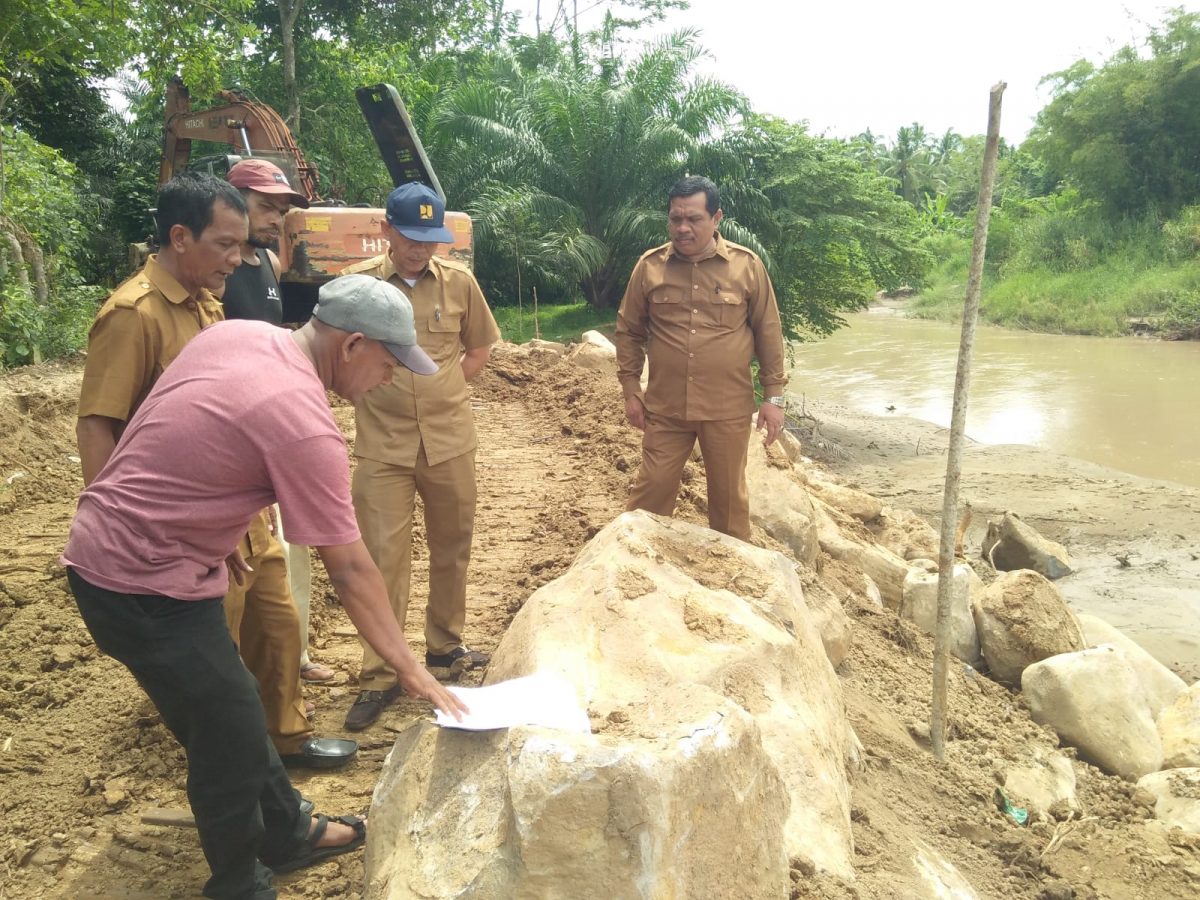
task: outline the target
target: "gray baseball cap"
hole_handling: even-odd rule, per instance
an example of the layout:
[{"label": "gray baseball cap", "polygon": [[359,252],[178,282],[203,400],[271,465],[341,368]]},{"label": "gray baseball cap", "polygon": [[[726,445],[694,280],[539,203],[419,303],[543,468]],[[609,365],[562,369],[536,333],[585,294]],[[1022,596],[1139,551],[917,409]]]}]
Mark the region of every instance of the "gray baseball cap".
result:
[{"label": "gray baseball cap", "polygon": [[313,309],[313,317],[329,326],[351,333],[358,332],[369,338],[382,342],[401,364],[416,374],[431,375],[438,371],[438,365],[417,345],[413,312],[409,300],[401,290],[384,280],[365,274],[350,274],[335,278],[320,288],[317,306]]}]

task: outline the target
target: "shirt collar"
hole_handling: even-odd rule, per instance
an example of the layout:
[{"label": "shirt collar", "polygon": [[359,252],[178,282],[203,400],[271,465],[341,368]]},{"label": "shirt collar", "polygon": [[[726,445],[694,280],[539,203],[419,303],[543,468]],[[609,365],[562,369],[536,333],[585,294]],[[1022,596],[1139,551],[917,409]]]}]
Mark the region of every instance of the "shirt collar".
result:
[{"label": "shirt collar", "polygon": [[672,243],[668,242],[667,247],[668,251],[667,256],[677,258],[682,262],[702,262],[715,256],[719,256],[728,261],[728,248],[724,238],[718,230],[715,236],[715,242],[710,251],[698,260],[686,260],[676,252]]},{"label": "shirt collar", "polygon": [[[148,258],[144,271],[146,277],[161,294],[170,302],[177,305],[185,302],[192,298],[189,293],[166,268],[158,262],[157,254],[153,254]],[[205,299],[208,295],[207,290],[201,289],[199,299]]]},{"label": "shirt collar", "polygon": [[[383,262],[381,268],[381,276],[384,280],[391,281],[393,278],[397,280],[405,280],[396,270],[389,254],[385,253],[383,258]],[[438,280],[442,278],[439,264],[440,262],[437,257],[432,257],[426,269],[416,280],[420,281],[427,276],[431,276]]]}]

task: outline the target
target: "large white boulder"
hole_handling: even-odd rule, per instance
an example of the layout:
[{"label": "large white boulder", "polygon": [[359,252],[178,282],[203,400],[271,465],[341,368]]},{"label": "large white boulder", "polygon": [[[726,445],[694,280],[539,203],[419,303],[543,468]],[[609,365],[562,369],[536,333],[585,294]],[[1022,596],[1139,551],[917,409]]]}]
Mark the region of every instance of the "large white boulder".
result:
[{"label": "large white boulder", "polygon": [[[366,855],[367,897],[377,900],[428,900],[432,898],[472,898],[476,900],[642,899],[642,886],[659,895],[776,898],[787,894],[788,864],[780,824],[788,817],[788,794],[776,766],[763,751],[762,736],[749,715],[730,702],[688,733],[675,726],[656,731],[643,724],[609,721],[601,724],[614,735],[588,736],[530,728],[485,732],[443,731],[425,722],[414,725],[399,736],[376,787],[370,813],[372,832]],[[681,703],[696,711],[697,696],[665,690],[658,703]]]},{"label": "large white boulder", "polygon": [[1133,640],[1105,621],[1095,616],[1080,614],[1078,619],[1084,634],[1086,645],[1092,647],[1102,644],[1113,644],[1122,650],[1138,675],[1146,691],[1152,717],[1157,719],[1163,709],[1171,704],[1187,686],[1184,681]]},{"label": "large white boulder", "polygon": [[904,581],[911,568],[907,562],[885,548],[865,539],[855,537],[839,523],[839,518],[848,518],[817,499],[814,503],[819,544],[821,550],[867,576],[877,587],[885,607],[898,612],[902,603]]},{"label": "large white boulder", "polygon": [[1006,684],[1016,684],[1028,665],[1055,655],[1082,650],[1085,645],[1078,621],[1053,584],[1043,576],[1031,570],[1021,570],[1002,574],[986,588],[975,608],[975,617],[983,656],[993,677]]},{"label": "large white boulder", "polygon": [[1155,796],[1155,817],[1169,827],[1177,827],[1190,834],[1200,834],[1200,767],[1170,769],[1146,775],[1138,780],[1138,786]]},{"label": "large white boulder", "polygon": [[1036,722],[1051,726],[1063,741],[1079,749],[1080,755],[1110,773],[1132,780],[1158,770],[1162,763],[1162,746],[1141,682],[1123,652],[1108,644],[1096,648],[1054,656],[1028,666],[1021,675],[1021,689]]},{"label": "large white boulder", "polygon": [[695,896],[781,897],[788,892],[788,859],[800,858],[843,879],[853,876],[846,762],[853,745],[838,684],[791,559],[688,523],[637,512],[622,514],[588,544],[568,571],[530,597],[515,618],[489,666],[489,683],[541,672],[570,683],[593,723],[592,736],[525,728],[492,735],[463,735],[420,727],[402,735],[386,766],[372,805],[372,840],[367,859],[368,898],[513,898]]},{"label": "large white boulder", "polygon": [[882,501],[862,491],[827,480],[813,477],[809,479],[809,488],[827,504],[864,523],[877,519],[883,510]]},{"label": "large white boulder", "polygon": [[581,337],[581,341],[570,348],[564,357],[569,361],[584,368],[615,373],[617,364],[615,345],[606,337],[598,331],[586,331]]},{"label": "large white boulder", "polygon": [[[973,666],[980,660],[980,645],[972,609],[972,595],[983,589],[980,580],[968,564],[957,564],[953,567],[951,583],[950,639],[949,648],[951,654]],[[904,580],[900,615],[932,636],[936,631],[938,583],[939,577],[935,563],[931,572],[917,565],[910,569]]]},{"label": "large white boulder", "polygon": [[1029,759],[1008,768],[1005,773],[1004,790],[1013,802],[1042,817],[1048,816],[1052,808],[1058,806],[1074,811],[1079,809],[1076,793],[1076,781],[1074,769],[1070,760],[1062,752],[1044,750],[1038,746]]},{"label": "large white boulder", "polygon": [[837,597],[819,581],[816,581],[805,590],[805,600],[820,635],[827,657],[836,670],[848,655],[852,639],[850,620]]},{"label": "large white boulder", "polygon": [[1200,767],[1200,681],[1180,693],[1172,703],[1163,710],[1158,719],[1158,728],[1163,747],[1164,768]]},{"label": "large white boulder", "polygon": [[998,570],[1009,571],[1031,569],[1051,579],[1058,579],[1073,572],[1072,560],[1064,546],[1046,538],[1012,512],[1005,512],[1000,523],[990,521],[980,554]]},{"label": "large white boulder", "polygon": [[790,548],[797,561],[809,567],[814,567],[819,548],[815,512],[812,500],[787,459],[781,454],[774,456],[764,445],[757,432],[751,429],[748,433],[749,444],[746,471],[746,479],[750,502],[751,521],[776,539]]},{"label": "large white boulder", "polygon": [[918,515],[908,510],[885,507],[872,527],[877,542],[905,560],[914,560],[920,558],[936,559],[939,554],[940,540],[938,532]]}]

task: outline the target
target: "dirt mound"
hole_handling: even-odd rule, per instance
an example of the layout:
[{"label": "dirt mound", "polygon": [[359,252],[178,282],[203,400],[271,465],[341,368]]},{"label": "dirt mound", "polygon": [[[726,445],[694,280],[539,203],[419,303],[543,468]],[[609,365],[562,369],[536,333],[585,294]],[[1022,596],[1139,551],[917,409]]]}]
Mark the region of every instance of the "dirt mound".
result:
[{"label": "dirt mound", "polygon": [[[77,364],[23,370],[0,380],[0,476],[24,472],[0,494],[0,583],[0,859],[7,874],[0,896],[35,899],[92,896],[154,899],[195,896],[207,872],[192,830],[144,825],[140,815],[155,807],[186,808],[183,755],[123,668],[97,653],[73,606],[57,560],[80,487],[73,432],[80,368]],[[803,578],[837,597],[855,624],[851,653],[840,670],[851,720],[865,748],[852,788],[857,883],[850,885],[794,867],[793,897],[892,898],[916,889],[912,859],[919,842],[952,862],[983,897],[1191,898],[1200,882],[1200,841],[1155,828],[1146,799],[1132,786],[1076,762],[1082,818],[1018,826],[996,808],[992,796],[1007,763],[1025,758],[1032,746],[1055,747],[1055,737],[1031,721],[1018,696],[961,665],[953,670],[950,686],[951,727],[948,760],[938,764],[925,747],[931,661],[930,640],[896,616],[861,600],[862,578],[844,565],[824,557]],[[591,536],[622,509],[640,456],[638,434],[626,425],[615,379],[554,360],[499,353],[472,386],[479,435],[479,499],[466,637],[475,647],[492,650],[528,594],[563,571]],[[318,734],[337,734],[353,695],[360,648],[318,565],[313,608],[313,656],[339,672],[333,684],[305,688],[316,705]],[[325,812],[364,810],[395,731],[428,707],[404,700],[361,736],[360,760],[345,771],[323,776],[296,772],[296,785]],[[279,880],[284,898],[359,897],[362,859],[348,857]],[[413,599],[407,632],[419,654],[427,573],[418,517]],[[689,462],[679,516],[703,523],[704,478],[699,466]],[[334,414],[353,439],[353,411],[339,403]],[[757,542],[781,549],[760,533]]]}]

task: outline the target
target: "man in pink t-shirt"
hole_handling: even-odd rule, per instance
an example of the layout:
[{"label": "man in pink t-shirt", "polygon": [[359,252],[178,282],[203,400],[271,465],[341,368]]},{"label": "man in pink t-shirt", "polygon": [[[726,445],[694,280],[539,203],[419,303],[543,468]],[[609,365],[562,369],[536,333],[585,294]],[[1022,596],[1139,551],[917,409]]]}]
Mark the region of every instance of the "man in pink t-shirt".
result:
[{"label": "man in pink t-shirt", "polygon": [[366,821],[353,816],[307,818],[267,731],[255,681],[240,660],[222,613],[231,556],[250,519],[265,506],[278,502],[297,542],[316,547],[344,608],[363,637],[395,668],[406,691],[453,715],[465,707],[417,663],[390,611],[383,579],[361,540],[352,508],[347,448],[326,401],[327,388],[352,401],[388,380],[398,362],[421,375],[437,368],[416,344],[411,307],[400,290],[371,276],[350,275],[324,285],[311,321],[294,333],[253,321],[221,322],[206,329],[186,345],[130,421],[111,457],[82,494],[62,559],[81,613],[99,648],[126,665],[155,704],[165,723],[188,752],[188,797],[212,875],[203,889],[206,898],[275,898],[270,871],[290,871],[354,849],[365,841]]}]

